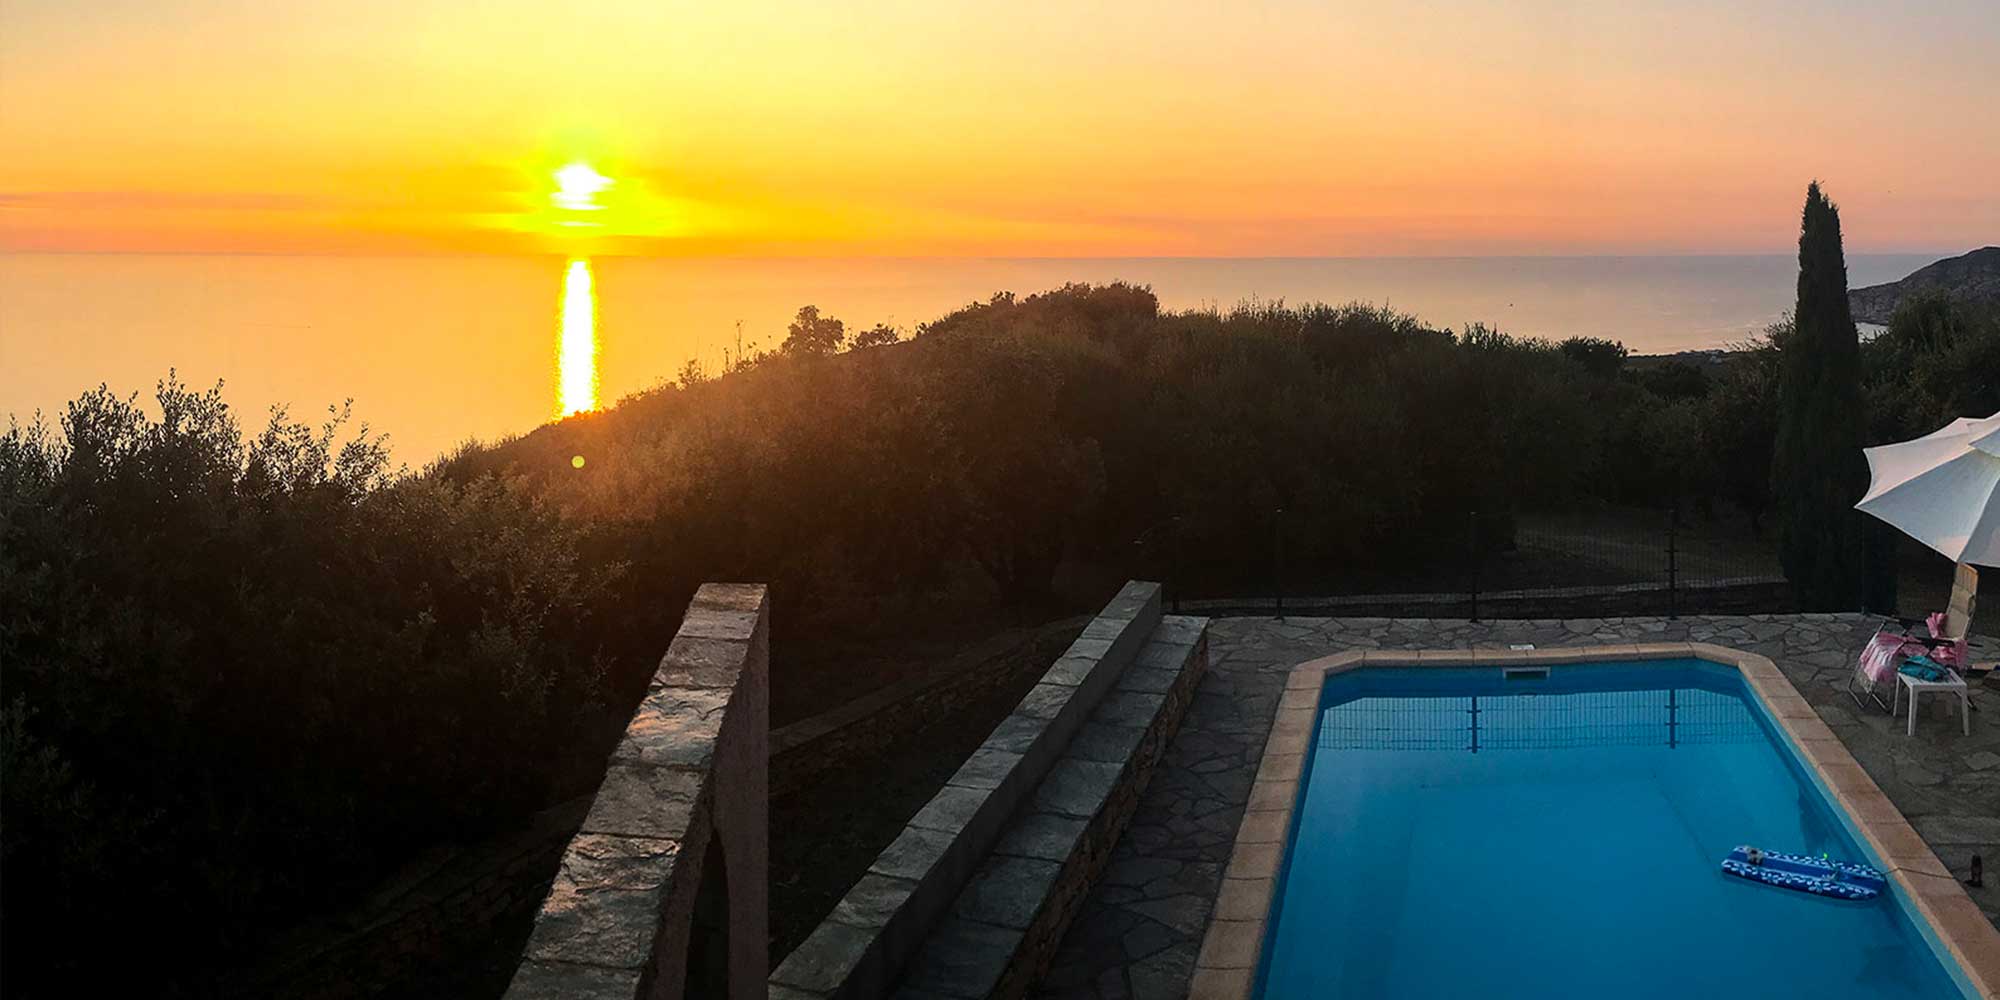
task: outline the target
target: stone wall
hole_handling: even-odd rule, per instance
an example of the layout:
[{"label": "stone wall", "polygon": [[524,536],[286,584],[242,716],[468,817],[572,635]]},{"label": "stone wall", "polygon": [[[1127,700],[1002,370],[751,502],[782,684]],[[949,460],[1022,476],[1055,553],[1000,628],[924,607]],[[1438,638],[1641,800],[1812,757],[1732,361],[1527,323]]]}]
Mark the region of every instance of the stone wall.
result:
[{"label": "stone wall", "polygon": [[[1168,639],[1191,638],[1192,650],[1175,641],[1155,643],[1147,649],[1165,654],[1162,662],[1150,663],[1144,654],[1121,682],[1120,691],[1099,708],[1107,727],[1138,724],[1144,727],[1136,746],[1093,756],[1122,756],[1122,765],[1109,792],[1095,802],[1080,839],[1045,893],[1042,904],[993,990],[987,996],[1011,1000],[1027,996],[1046,974],[1066,933],[1108,864],[1114,846],[1123,835],[1156,768],[1176,734],[1208,664],[1204,619],[1166,618],[1161,626]],[[1078,756],[1093,755],[1089,746],[1072,748]]]},{"label": "stone wall", "polygon": [[871,997],[885,995],[989,852],[1019,805],[1037,790],[1074,735],[1136,657],[1161,618],[1158,584],[1129,583],[1101,612],[944,787],[914,817],[828,917],[771,975],[773,997]]},{"label": "stone wall", "polygon": [[511,1000],[550,998],[677,1000],[686,997],[763,998],[768,967],[766,913],[769,610],[763,586],[706,584],[698,591],[645,696],[614,753],[588,813],[565,852],[506,996]]}]

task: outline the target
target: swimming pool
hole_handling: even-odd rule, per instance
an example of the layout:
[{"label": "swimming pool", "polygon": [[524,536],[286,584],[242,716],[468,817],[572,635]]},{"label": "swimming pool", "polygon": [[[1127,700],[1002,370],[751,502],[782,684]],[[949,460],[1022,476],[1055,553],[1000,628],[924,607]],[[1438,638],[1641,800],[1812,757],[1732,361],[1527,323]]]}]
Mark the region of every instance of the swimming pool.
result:
[{"label": "swimming pool", "polygon": [[1321,689],[1255,975],[1260,996],[1421,998],[1611,996],[1642,998],[1810,996],[1819,999],[1978,996],[1898,885],[1872,903],[1832,900],[1729,878],[1718,871],[1718,861],[1739,844],[1883,864],[1823,790],[1734,667],[1690,659],[1529,668],[1510,678],[1498,666],[1352,670],[1327,676]]}]

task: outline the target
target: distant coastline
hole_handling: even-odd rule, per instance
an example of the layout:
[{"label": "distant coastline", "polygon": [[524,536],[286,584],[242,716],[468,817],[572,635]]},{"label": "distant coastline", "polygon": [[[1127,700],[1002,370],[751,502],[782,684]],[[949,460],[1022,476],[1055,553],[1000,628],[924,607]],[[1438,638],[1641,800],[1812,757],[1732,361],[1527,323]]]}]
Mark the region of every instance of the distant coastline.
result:
[{"label": "distant coastline", "polygon": [[1902,302],[1912,296],[1929,292],[1941,292],[1974,305],[2000,305],[2000,246],[1988,246],[1957,256],[1939,260],[1897,280],[1851,289],[1849,293],[1850,306],[1857,321],[1885,325]]}]

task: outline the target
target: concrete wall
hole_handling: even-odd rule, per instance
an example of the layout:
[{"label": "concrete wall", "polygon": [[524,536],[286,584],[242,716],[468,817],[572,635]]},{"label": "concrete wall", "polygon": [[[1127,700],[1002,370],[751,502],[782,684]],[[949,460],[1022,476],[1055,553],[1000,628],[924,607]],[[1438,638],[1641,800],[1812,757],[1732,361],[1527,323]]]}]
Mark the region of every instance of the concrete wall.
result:
[{"label": "concrete wall", "polygon": [[663,1000],[724,995],[716,985],[726,978],[731,1000],[764,998],[767,962],[767,781],[769,610],[762,585],[706,584],[696,593],[679,630],[615,752],[581,827],[569,843],[506,996],[510,999]]}]

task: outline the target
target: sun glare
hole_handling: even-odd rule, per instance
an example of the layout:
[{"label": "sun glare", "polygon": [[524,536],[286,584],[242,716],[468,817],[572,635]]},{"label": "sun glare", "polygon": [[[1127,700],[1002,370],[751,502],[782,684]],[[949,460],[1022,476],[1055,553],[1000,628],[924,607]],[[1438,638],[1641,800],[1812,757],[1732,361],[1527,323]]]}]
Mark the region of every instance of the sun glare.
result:
[{"label": "sun glare", "polygon": [[562,167],[554,172],[557,187],[551,198],[558,208],[571,211],[601,211],[604,207],[596,197],[615,183],[611,178],[605,176],[586,163],[574,162]]},{"label": "sun glare", "polygon": [[595,409],[598,404],[598,344],[596,334],[596,308],[592,267],[588,260],[579,258],[568,261],[562,290],[557,367],[557,397],[556,416],[562,417]]}]

